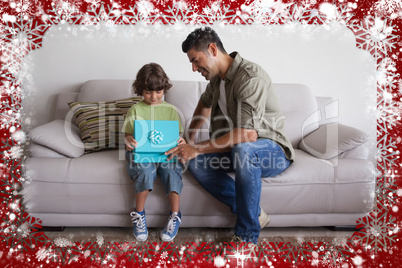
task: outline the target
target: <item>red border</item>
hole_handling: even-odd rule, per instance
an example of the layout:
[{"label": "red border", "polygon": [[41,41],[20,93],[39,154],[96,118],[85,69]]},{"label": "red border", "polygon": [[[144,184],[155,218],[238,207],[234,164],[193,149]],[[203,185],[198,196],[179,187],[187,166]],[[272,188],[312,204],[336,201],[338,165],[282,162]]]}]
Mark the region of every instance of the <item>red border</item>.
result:
[{"label": "red border", "polygon": [[[5,45],[13,38],[13,34],[3,26],[11,26],[11,22],[4,21],[4,14],[17,16],[23,20],[15,24],[22,29],[31,29],[28,44],[22,54],[41,47],[41,38],[50,27],[42,21],[42,15],[52,8],[52,1],[31,0],[15,2],[15,6],[9,1],[0,1],[0,8],[3,19],[0,23],[0,33],[2,41],[2,49],[0,57],[2,61],[0,82],[1,88],[1,122],[0,134],[2,155],[1,160],[2,182],[0,186],[1,209],[0,256],[0,266],[7,267],[38,267],[42,265],[46,267],[54,267],[101,266],[103,260],[108,260],[106,256],[111,255],[112,259],[105,263],[111,267],[136,266],[153,267],[157,266],[180,267],[192,266],[213,267],[216,256],[223,256],[229,252],[237,250],[250,254],[250,249],[241,244],[237,249],[235,245],[227,244],[222,246],[209,243],[189,243],[182,249],[173,244],[163,243],[116,243],[107,247],[101,247],[96,243],[79,244],[75,243],[64,248],[55,248],[54,244],[40,231],[42,222],[29,216],[19,204],[20,196],[16,195],[13,186],[21,184],[21,158],[12,159],[8,155],[18,144],[11,136],[11,126],[20,129],[19,121],[6,117],[8,110],[13,114],[20,109],[21,90],[18,77],[18,71],[10,71],[11,67],[18,66],[21,58],[12,59],[14,63],[9,65],[7,60],[12,51],[8,51]],[[331,248],[330,244],[324,243],[298,245],[295,249],[288,243],[267,243],[262,245],[257,252],[251,253],[258,261],[252,261],[229,258],[226,263],[231,266],[260,267],[269,267],[269,262],[276,267],[289,267],[294,266],[289,260],[297,260],[297,267],[324,266],[357,267],[361,258],[363,267],[384,267],[397,266],[401,257],[401,232],[397,232],[393,245],[376,252],[361,245],[361,241],[369,243],[370,237],[364,238],[365,232],[353,234],[352,239],[357,242],[348,244],[348,250]],[[392,194],[394,206],[401,208],[401,199],[402,183],[400,178],[401,164],[398,155],[389,154],[393,163],[378,164],[378,170],[382,173],[378,178],[380,183],[386,184]],[[356,4],[354,18],[363,23],[371,16],[389,16],[386,9],[376,9],[380,1],[346,1],[341,4]],[[384,124],[386,131],[378,125],[379,135],[378,140],[383,139],[394,144],[395,151],[401,151],[401,127],[398,121],[396,125]],[[377,213],[381,215],[381,224],[388,223],[401,227],[401,211],[377,209]],[[402,74],[402,63],[400,56],[402,42],[399,36],[396,43],[384,57],[395,57],[396,75]],[[402,108],[401,103],[402,83],[399,76],[399,86],[387,89],[393,96],[396,112],[400,115]],[[69,1],[53,1],[60,5],[65,2],[79,8],[77,14],[88,12],[90,8],[89,2],[71,0]],[[210,6],[215,1],[185,1],[193,7],[193,12],[201,15],[205,6]],[[235,11],[240,11],[243,3],[248,5],[253,1],[232,1],[224,0],[219,3]],[[124,10],[132,7],[135,1],[98,1],[106,7],[116,3]],[[399,17],[387,20],[393,25],[397,35],[401,35],[402,8]],[[151,1],[162,15],[167,6],[173,6],[173,1]],[[358,222],[368,233],[373,225],[373,218],[367,217]],[[310,9],[318,9],[321,3],[330,1],[310,0]],[[18,227],[30,226],[30,233],[26,236],[22,236]],[[296,254],[309,251],[308,261],[304,261]],[[337,261],[340,251],[347,256],[346,260]],[[9,221],[11,212],[17,216],[12,225]],[[284,1],[282,3],[296,3],[300,5],[308,1]],[[326,255],[336,262],[328,263],[322,260]],[[357,44],[359,46],[359,32],[355,31]],[[18,243],[29,250],[18,250]],[[396,180],[389,184],[392,175],[396,175]],[[56,254],[52,256],[45,252],[51,250]],[[78,16],[76,20],[77,25],[83,20]],[[141,258],[145,252],[150,258]],[[314,257],[318,257],[320,261],[315,264]],[[13,87],[11,94],[5,91]],[[24,20],[24,15],[33,20]],[[9,208],[14,203],[18,208]],[[382,103],[380,94],[377,102]],[[243,25],[249,22],[239,20]],[[385,205],[386,199],[379,202]],[[384,89],[379,86],[379,92]],[[176,258],[173,262],[170,258]]]}]

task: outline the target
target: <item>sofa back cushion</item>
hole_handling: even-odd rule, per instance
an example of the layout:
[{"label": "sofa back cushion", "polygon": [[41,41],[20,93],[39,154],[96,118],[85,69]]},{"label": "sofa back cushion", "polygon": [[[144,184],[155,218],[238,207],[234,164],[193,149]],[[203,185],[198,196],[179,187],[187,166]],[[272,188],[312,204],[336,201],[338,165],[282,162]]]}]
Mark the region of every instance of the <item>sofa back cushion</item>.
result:
[{"label": "sofa back cushion", "polygon": [[[206,86],[209,82],[189,81],[172,81],[172,87],[165,96],[165,100],[170,103],[177,107],[177,110],[180,116],[182,124],[185,129],[185,134],[187,134],[188,128],[191,122],[192,117],[201,95],[205,90]],[[207,122],[203,127],[197,134],[195,137],[195,142],[199,142],[204,140],[209,139],[209,125]]]},{"label": "sofa back cushion", "polygon": [[[285,129],[285,133],[292,143],[293,147],[298,149],[298,145],[302,138],[318,128],[320,120],[320,112],[317,106],[316,98],[307,86],[299,84],[274,84],[274,90],[275,90],[283,113],[286,118]],[[208,81],[182,81],[172,80],[173,87],[169,90],[165,96],[166,101],[176,106],[186,132],[191,121],[192,116],[201,95],[205,90]],[[88,102],[111,101],[134,96],[131,88],[132,80],[90,80],[83,84],[76,100],[80,102]],[[208,121],[196,136],[195,142],[199,142],[209,138],[208,125]],[[65,107],[58,112],[63,113]],[[64,105],[58,102],[57,106]],[[59,100],[64,100],[60,96]],[[58,118],[62,117],[59,113]]]},{"label": "sofa back cushion", "polygon": [[111,101],[115,100],[128,98],[135,97],[131,86],[133,82],[132,80],[118,80],[107,79],[103,80],[91,80],[87,81],[82,85],[78,96],[76,101],[83,102],[90,102]]},{"label": "sofa back cushion", "polygon": [[285,125],[285,135],[291,142],[294,148],[297,148],[302,138],[318,128],[319,124],[319,111],[317,107],[316,99],[311,90],[311,89],[304,85],[300,84],[274,84],[274,89],[276,93],[282,112],[286,118]]},{"label": "sofa back cushion", "polygon": [[100,102],[111,101],[129,98],[136,97],[131,86],[134,80],[120,80],[106,79],[102,80],[89,80],[83,83],[80,88],[79,92],[64,92],[59,94],[57,98],[56,105],[55,119],[63,119],[74,123],[74,117],[70,111],[68,103],[76,101],[81,102]]},{"label": "sofa back cushion", "polygon": [[[300,84],[274,84],[274,88],[283,113],[286,118],[285,129],[285,134],[291,142],[294,148],[298,148],[298,145],[304,135],[305,136],[318,128],[319,114],[317,107],[316,99],[308,87]],[[186,132],[191,120],[191,118],[200,97],[205,90],[207,82],[172,81],[173,85],[172,89],[168,91],[165,97],[166,101],[176,106],[182,118],[182,122],[185,126]],[[194,140],[199,142],[209,138],[208,128],[208,124],[205,124]]]}]

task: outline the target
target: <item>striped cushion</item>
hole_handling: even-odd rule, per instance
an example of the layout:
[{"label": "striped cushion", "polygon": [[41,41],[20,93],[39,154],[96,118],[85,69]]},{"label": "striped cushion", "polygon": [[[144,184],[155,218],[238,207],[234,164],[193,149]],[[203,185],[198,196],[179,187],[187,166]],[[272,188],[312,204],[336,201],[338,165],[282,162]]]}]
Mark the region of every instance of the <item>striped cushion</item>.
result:
[{"label": "striped cushion", "polygon": [[124,121],[125,115],[132,106],[143,99],[139,97],[131,98],[105,102],[70,102],[68,104],[76,119],[76,124],[80,130],[81,138],[85,146],[85,153],[89,153],[106,149],[115,149],[119,148],[119,143],[122,143],[124,138],[122,135],[125,135],[121,131]]}]

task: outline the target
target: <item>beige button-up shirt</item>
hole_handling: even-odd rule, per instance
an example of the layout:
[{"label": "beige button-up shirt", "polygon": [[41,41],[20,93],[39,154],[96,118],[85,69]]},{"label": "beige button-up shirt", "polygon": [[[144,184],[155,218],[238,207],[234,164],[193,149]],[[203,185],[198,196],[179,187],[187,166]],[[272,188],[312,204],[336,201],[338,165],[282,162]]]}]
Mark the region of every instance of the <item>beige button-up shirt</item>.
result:
[{"label": "beige button-up shirt", "polygon": [[285,118],[281,112],[277,99],[272,87],[271,77],[258,65],[242,58],[236,51],[230,54],[234,60],[225,77],[225,85],[226,101],[228,116],[224,116],[218,104],[220,92],[219,87],[221,79],[217,76],[213,78],[207,86],[205,91],[201,96],[201,100],[205,106],[212,108],[211,114],[210,135],[211,139],[215,139],[227,133],[235,128],[254,129],[258,134],[258,138],[264,138],[272,140],[281,146],[285,153],[287,159],[294,160],[294,151],[290,141],[284,135],[284,122]]}]

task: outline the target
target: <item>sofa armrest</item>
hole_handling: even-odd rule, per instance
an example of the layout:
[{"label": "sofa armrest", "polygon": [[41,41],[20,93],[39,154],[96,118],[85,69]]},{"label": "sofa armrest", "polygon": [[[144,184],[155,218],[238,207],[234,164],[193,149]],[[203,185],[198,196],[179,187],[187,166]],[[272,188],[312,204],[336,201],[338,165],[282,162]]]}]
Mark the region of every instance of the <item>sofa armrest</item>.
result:
[{"label": "sofa armrest", "polygon": [[71,158],[83,156],[84,152],[84,144],[81,140],[79,130],[76,126],[67,121],[61,120],[55,120],[48,123],[37,127],[33,129],[29,132],[29,136],[31,140],[35,143],[51,149],[56,152]]},{"label": "sofa armrest", "polygon": [[[337,123],[328,123],[330,124],[321,125],[319,128],[303,138],[299,144],[299,149],[300,149],[320,159],[330,159],[360,146],[367,142],[369,137],[365,132],[352,127]],[[347,157],[347,154],[343,155]]]},{"label": "sofa armrest", "polygon": [[29,155],[32,159],[33,157],[38,158],[67,158],[66,156],[59,153],[49,148],[38,144],[34,142],[29,146]]}]

